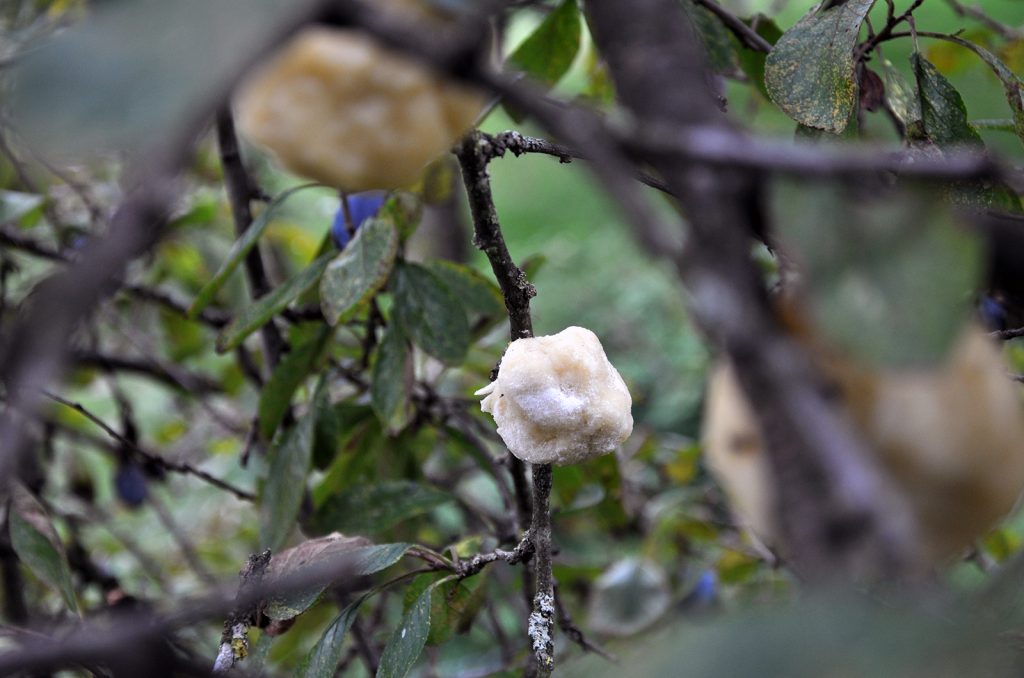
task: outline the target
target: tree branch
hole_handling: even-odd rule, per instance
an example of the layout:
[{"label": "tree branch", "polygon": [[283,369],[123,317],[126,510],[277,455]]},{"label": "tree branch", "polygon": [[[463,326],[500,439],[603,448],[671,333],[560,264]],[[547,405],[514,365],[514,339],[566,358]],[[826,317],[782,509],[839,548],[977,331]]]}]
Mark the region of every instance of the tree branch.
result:
[{"label": "tree branch", "polygon": [[722,23],[727,28],[748,48],[756,52],[769,53],[772,49],[772,45],[759,34],[744,22],[713,0],[694,0],[695,3],[705,8],[717,17]]},{"label": "tree branch", "polygon": [[[247,231],[253,220],[250,206],[255,184],[245,168],[241,155],[232,114],[228,106],[218,111],[216,124],[218,144],[224,175],[224,181],[235,225],[236,234],[239,238]],[[264,297],[272,288],[268,280],[259,243],[256,243],[245,257],[244,265],[252,299]],[[279,362],[286,348],[286,344],[273,320],[262,325],[260,331],[267,362],[268,375]]]},{"label": "tree branch", "polygon": [[77,350],[71,353],[71,362],[78,367],[95,368],[107,371],[129,372],[151,378],[165,385],[199,395],[219,392],[223,389],[217,382],[203,375],[193,373],[173,365],[164,365],[157,361],[106,354],[97,351]]},{"label": "tree branch", "polygon": [[[910,516],[887,486],[860,441],[817,386],[823,382],[805,353],[789,338],[772,311],[759,274],[749,256],[749,234],[755,230],[748,207],[753,178],[730,168],[716,168],[698,163],[681,163],[654,156],[651,161],[679,197],[691,225],[686,250],[675,258],[677,270],[690,291],[692,312],[708,336],[721,346],[736,367],[740,382],[765,432],[769,460],[779,497],[778,507],[783,536],[795,559],[812,576],[822,578],[856,572],[878,575],[907,572]],[[638,128],[664,125],[698,130],[729,129],[706,85],[703,58],[687,17],[673,0],[636,0],[627,6],[613,0],[588,0],[586,7],[594,38],[608,64],[622,101],[632,112]]]},{"label": "tree branch", "polygon": [[149,452],[116,431],[104,421],[79,403],[74,402],[52,393],[44,392],[46,398],[77,411],[99,427],[112,438],[139,456],[145,461],[165,470],[194,476],[218,488],[229,492],[240,499],[248,501],[255,501],[255,495],[218,478],[185,462],[174,462],[154,453]]},{"label": "tree branch", "polygon": [[[475,235],[474,242],[487,256],[502,292],[509,315],[511,340],[533,337],[530,301],[537,291],[512,259],[503,238],[491,192],[487,167],[489,138],[471,132],[455,150],[460,163],[473,218]],[[554,664],[552,637],[554,610],[550,500],[552,469],[550,463],[532,466],[533,485],[532,512],[528,534],[533,546],[536,581],[535,587],[524,578],[524,587],[528,595],[533,590],[528,630],[533,650],[528,674],[548,676]],[[510,454],[515,489],[518,500],[521,525],[525,525],[526,496],[524,463]]]}]

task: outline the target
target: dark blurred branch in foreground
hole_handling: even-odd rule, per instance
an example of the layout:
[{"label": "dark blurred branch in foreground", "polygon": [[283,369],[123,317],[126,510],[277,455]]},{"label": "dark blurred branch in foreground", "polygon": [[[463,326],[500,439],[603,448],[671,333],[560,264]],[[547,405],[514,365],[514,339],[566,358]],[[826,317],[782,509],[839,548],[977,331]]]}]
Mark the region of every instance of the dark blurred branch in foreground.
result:
[{"label": "dark blurred branch in foreground", "polygon": [[[728,166],[719,168],[651,153],[651,162],[678,196],[689,217],[690,227],[686,250],[675,260],[679,274],[692,296],[691,309],[705,332],[732,359],[749,402],[753,403],[767,439],[769,457],[779,494],[779,509],[782,532],[797,564],[813,577],[826,578],[866,572],[876,576],[906,573],[912,540],[906,514],[871,463],[863,445],[818,387],[821,381],[804,352],[788,336],[773,313],[759,275],[749,255],[750,233],[756,231],[749,206],[755,179]],[[636,129],[666,127],[710,134],[716,127],[728,135],[728,123],[723,119],[707,86],[703,58],[687,17],[673,0],[637,0],[626,7],[612,0],[591,0],[585,5],[595,40],[606,59],[623,103],[633,112]]]},{"label": "dark blurred branch in foreground", "polygon": [[239,60],[237,71],[225,77],[224,90],[211,93],[183,116],[175,127],[165,130],[128,160],[124,174],[127,186],[124,200],[111,217],[105,237],[90,242],[68,266],[35,287],[30,305],[6,332],[0,351],[0,380],[6,389],[8,406],[0,417],[0,496],[5,495],[7,485],[30,441],[24,422],[35,418],[41,404],[41,392],[61,376],[67,365],[68,339],[101,301],[116,290],[129,262],[152,248],[160,239],[179,192],[179,173],[191,155],[195,142],[228,99],[230,88],[257,59],[324,11],[325,0],[305,3],[275,27],[265,44],[251,44],[250,51]]},{"label": "dark blurred branch in foreground", "polygon": [[114,611],[53,635],[35,634],[27,638],[20,648],[6,650],[0,653],[0,675],[42,672],[77,666],[118,668],[131,667],[136,673],[114,671],[114,675],[172,675],[162,656],[148,656],[146,651],[154,641],[170,638],[176,631],[189,628],[200,622],[225,616],[232,610],[259,606],[263,600],[297,594],[314,586],[335,585],[347,591],[346,586],[359,580],[351,576],[355,564],[349,555],[343,552],[269,581],[265,579],[237,590],[234,584],[208,590],[192,599],[184,600],[170,610],[158,612],[145,608],[120,612]]}]

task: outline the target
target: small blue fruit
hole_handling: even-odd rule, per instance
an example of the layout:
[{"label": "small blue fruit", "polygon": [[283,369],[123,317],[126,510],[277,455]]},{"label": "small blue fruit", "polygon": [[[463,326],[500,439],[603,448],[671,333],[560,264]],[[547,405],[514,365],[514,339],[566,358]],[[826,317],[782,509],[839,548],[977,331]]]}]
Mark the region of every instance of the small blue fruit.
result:
[{"label": "small blue fruit", "polygon": [[987,294],[983,294],[979,300],[978,305],[978,310],[981,318],[990,331],[1002,331],[1007,329],[1007,313],[1005,307],[998,298],[991,296]]},{"label": "small blue fruit", "polygon": [[331,233],[335,243],[339,249],[344,249],[351,238],[351,234],[356,232],[366,220],[375,216],[380,210],[386,199],[386,191],[368,191],[347,196],[348,210],[355,225],[354,228],[349,229],[346,218],[344,207],[340,205],[333,222]]},{"label": "small blue fruit", "polygon": [[680,604],[681,608],[691,610],[706,609],[715,605],[718,597],[718,578],[717,573],[713,570],[707,570],[703,572],[691,591],[684,597]]},{"label": "small blue fruit", "polygon": [[147,480],[140,466],[129,460],[119,465],[114,478],[114,483],[117,494],[124,504],[132,508],[137,508],[145,502],[148,492]]}]

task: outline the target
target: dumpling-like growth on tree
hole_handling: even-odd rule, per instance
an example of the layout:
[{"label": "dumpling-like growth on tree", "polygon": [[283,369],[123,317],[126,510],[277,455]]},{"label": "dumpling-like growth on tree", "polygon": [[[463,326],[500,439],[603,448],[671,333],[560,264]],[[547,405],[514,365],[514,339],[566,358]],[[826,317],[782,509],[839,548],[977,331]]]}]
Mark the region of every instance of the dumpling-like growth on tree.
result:
[{"label": "dumpling-like growth on tree", "polygon": [[412,60],[406,59],[380,46],[373,38],[354,30],[319,27],[304,30],[258,68],[241,86],[236,99],[238,123],[244,135],[272,153],[287,170],[349,192],[400,187],[413,183],[428,163],[449,149],[473,125],[485,102],[479,92],[449,82]]},{"label": "dumpling-like growth on tree", "polygon": [[631,434],[633,424],[630,394],[618,371],[611,365],[597,336],[586,328],[570,327],[555,335],[520,339],[511,343],[503,357],[496,380],[476,393],[483,396],[481,410],[493,414],[499,434],[513,454],[524,461],[536,464],[571,464],[611,452]]},{"label": "dumpling-like growth on tree", "polygon": [[[905,498],[915,520],[923,560],[940,564],[959,555],[1012,509],[1024,489],[1024,416],[1018,389],[1009,376],[998,347],[979,327],[971,327],[963,334],[944,364],[929,369],[879,370],[833,358],[820,360],[819,366],[835,386],[842,403],[878,465]],[[769,464],[764,454],[760,428],[729,364],[720,364],[711,375],[706,403],[704,434],[708,466],[725,489],[740,520],[761,539],[778,545],[775,504],[776,494]]]}]

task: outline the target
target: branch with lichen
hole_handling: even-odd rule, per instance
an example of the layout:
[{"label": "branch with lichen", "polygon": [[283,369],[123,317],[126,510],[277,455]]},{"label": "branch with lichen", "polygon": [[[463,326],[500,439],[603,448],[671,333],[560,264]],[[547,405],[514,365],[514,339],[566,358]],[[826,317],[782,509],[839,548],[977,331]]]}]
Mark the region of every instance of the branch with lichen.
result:
[{"label": "branch with lichen", "polygon": [[[455,151],[460,162],[474,223],[475,243],[487,256],[502,292],[509,315],[511,340],[533,337],[530,301],[537,291],[512,259],[502,235],[491,192],[487,163],[492,156],[485,148],[492,142],[478,133],[471,133]],[[525,536],[532,544],[534,570],[537,584],[533,587],[524,573],[524,584],[528,598],[532,594],[528,631],[533,652],[528,675],[548,676],[554,664],[552,633],[555,617],[550,504],[552,469],[550,463],[533,466],[533,488],[530,527]],[[521,525],[527,524],[523,514],[527,511],[524,463],[510,454]],[[528,554],[519,545],[518,550],[523,560]]]},{"label": "branch with lichen", "polygon": [[271,551],[267,549],[261,553],[250,555],[244,568],[239,574],[241,582],[239,587],[238,598],[240,603],[225,620],[219,651],[213,667],[213,672],[226,672],[248,655],[248,630],[256,622],[260,612],[261,601],[252,602],[252,593],[259,589],[271,561]]}]

